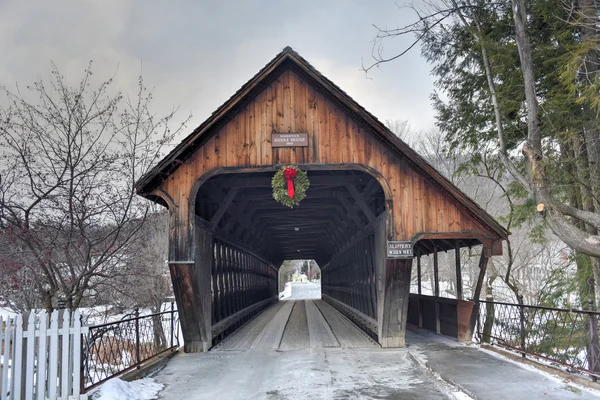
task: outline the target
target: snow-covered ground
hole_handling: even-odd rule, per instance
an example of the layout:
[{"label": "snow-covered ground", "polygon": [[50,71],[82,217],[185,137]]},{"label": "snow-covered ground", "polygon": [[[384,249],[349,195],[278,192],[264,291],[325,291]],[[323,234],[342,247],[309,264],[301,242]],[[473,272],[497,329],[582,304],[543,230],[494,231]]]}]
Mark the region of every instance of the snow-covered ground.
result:
[{"label": "snow-covered ground", "polygon": [[284,290],[280,292],[279,297],[281,300],[286,299],[290,297],[292,293],[292,286],[291,288],[292,283],[291,282],[287,282],[286,284],[285,282],[285,286]]},{"label": "snow-covered ground", "polygon": [[[114,307],[108,306],[95,306],[97,307],[83,308],[79,309],[84,319],[84,324],[89,325],[101,324],[119,321],[124,319],[133,317],[135,314],[135,309],[124,309],[117,312]],[[139,309],[139,316],[149,315],[153,313],[153,311],[147,308],[143,308]],[[170,311],[171,309],[171,303],[166,302],[161,305],[161,312]],[[178,310],[176,304],[174,303],[174,310]]]},{"label": "snow-covered ground", "polygon": [[98,388],[99,389],[92,394],[92,399],[97,400],[151,400],[156,398],[159,392],[163,387],[162,383],[157,383],[151,378],[146,378],[130,382],[124,381],[118,378],[115,378],[108,381]]},{"label": "snow-covered ground", "polygon": [[279,300],[287,300],[310,299],[317,299],[321,298],[321,286],[319,281],[315,282],[288,282],[285,284],[285,288],[279,295]]}]

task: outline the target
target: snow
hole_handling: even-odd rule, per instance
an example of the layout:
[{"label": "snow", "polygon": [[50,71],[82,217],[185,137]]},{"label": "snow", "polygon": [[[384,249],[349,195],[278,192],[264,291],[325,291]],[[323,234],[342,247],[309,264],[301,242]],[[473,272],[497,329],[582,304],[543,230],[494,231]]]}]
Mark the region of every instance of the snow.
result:
[{"label": "snow", "polygon": [[108,381],[101,386],[94,394],[94,400],[151,400],[157,398],[157,393],[164,388],[162,384],[156,382],[151,378],[146,378],[130,382],[126,382],[120,379],[116,378]]},{"label": "snow", "polygon": [[455,391],[457,392],[452,392],[453,397],[454,396],[456,400],[472,400],[474,399],[463,392],[459,391]]},{"label": "snow", "polygon": [[[87,307],[81,307],[79,309],[84,319],[86,325],[92,325],[101,324],[120,321],[121,320],[134,317],[135,313],[135,309],[125,309],[119,313],[115,312],[115,308],[107,305],[101,305],[103,306]],[[147,308],[139,308],[139,316],[149,315],[153,313],[153,311]],[[161,307],[161,312],[171,311],[171,302],[164,302]],[[176,304],[174,304],[174,310],[177,310]]]},{"label": "snow", "polygon": [[292,295],[292,291],[291,282],[287,282],[286,284],[285,282],[285,289],[281,292],[280,293],[279,297],[280,299],[284,299],[288,298]]}]

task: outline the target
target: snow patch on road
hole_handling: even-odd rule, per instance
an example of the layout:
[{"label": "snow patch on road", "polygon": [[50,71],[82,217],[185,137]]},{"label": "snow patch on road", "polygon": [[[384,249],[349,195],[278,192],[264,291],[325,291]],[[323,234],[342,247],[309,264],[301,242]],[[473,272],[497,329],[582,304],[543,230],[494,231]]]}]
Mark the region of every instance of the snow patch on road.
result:
[{"label": "snow patch on road", "polygon": [[157,398],[158,393],[163,387],[162,383],[157,383],[151,378],[147,378],[130,382],[126,382],[120,379],[116,378],[110,380],[103,384],[93,396],[93,400],[151,400]]},{"label": "snow patch on road", "polygon": [[292,294],[291,282],[287,282],[286,284],[285,282],[285,289],[281,292],[280,293],[279,298],[281,299],[285,299],[289,298]]},{"label": "snow patch on road", "polygon": [[452,395],[454,396],[456,400],[472,400],[474,399],[463,392],[457,391],[458,392],[453,392]]}]

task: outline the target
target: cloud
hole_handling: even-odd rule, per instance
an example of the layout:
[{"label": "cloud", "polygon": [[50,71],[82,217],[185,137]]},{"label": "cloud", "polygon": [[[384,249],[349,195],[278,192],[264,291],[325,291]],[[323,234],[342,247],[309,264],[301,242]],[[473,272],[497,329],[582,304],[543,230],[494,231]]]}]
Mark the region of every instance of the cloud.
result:
[{"label": "cloud", "polygon": [[182,1],[174,2],[105,0],[101,2],[56,0],[52,2],[29,2],[7,1],[0,4],[0,53],[4,59],[0,66],[0,84],[13,89],[17,81],[22,87],[40,77],[48,78],[51,60],[70,81],[77,82],[89,60],[94,60],[94,75],[101,80],[115,75],[116,86],[127,92],[135,90],[138,74],[142,71],[147,84],[155,89],[155,108],[163,113],[180,106],[182,117],[191,112],[194,116],[190,128],[199,124],[281,50],[289,44],[324,74],[380,119],[392,118],[409,119],[413,128],[425,128],[433,124],[433,115],[428,99],[433,85],[426,65],[416,50],[395,63],[369,74],[370,80],[360,70],[362,58],[369,59],[372,39],[375,34],[372,24],[385,25],[401,24],[410,17],[392,2],[383,2],[307,0],[301,3],[290,0],[274,2],[268,0],[213,2]]}]

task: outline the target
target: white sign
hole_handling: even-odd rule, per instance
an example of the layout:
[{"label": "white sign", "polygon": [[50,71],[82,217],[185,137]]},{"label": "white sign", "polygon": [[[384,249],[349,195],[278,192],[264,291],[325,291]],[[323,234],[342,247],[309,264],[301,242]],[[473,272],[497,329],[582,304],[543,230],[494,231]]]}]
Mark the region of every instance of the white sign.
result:
[{"label": "white sign", "polygon": [[410,241],[388,241],[387,254],[387,258],[401,258],[408,259],[414,257],[413,247],[413,243]]}]

